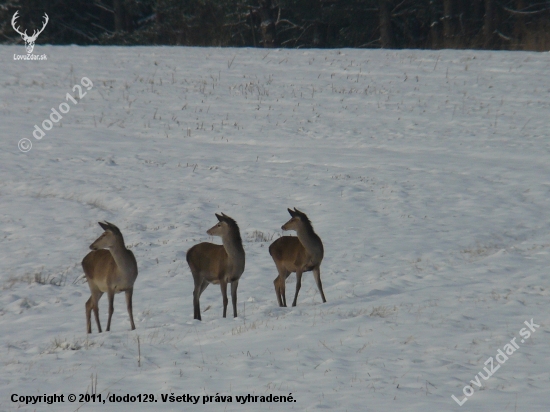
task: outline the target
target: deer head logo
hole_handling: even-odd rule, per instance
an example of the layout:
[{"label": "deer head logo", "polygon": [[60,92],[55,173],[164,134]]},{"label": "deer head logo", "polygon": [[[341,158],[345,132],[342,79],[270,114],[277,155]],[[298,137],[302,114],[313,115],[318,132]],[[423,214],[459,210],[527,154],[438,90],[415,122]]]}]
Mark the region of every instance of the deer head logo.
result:
[{"label": "deer head logo", "polygon": [[18,15],[19,11],[15,11],[17,12],[14,14],[11,22],[14,29],[18,34],[20,34],[25,43],[26,50],[28,54],[32,54],[35,44],[35,42],[40,33],[44,30],[49,20],[48,14],[44,13],[44,20],[42,28],[39,30],[34,30],[33,35],[29,37],[26,32],[21,32],[20,27],[16,27],[16,21],[19,16]]}]

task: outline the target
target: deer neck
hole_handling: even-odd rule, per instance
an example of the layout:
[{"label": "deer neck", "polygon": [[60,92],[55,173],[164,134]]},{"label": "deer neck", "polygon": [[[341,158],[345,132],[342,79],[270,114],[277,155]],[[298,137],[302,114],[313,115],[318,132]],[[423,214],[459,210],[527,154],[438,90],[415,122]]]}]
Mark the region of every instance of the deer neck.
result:
[{"label": "deer neck", "polygon": [[312,258],[312,262],[316,263],[320,263],[323,258],[324,251],[322,242],[318,235],[314,232],[313,228],[304,225],[298,228],[297,232],[297,236],[300,242],[304,247],[308,253]]},{"label": "deer neck", "polygon": [[117,266],[122,273],[129,274],[137,274],[137,266],[134,255],[125,247],[124,242],[120,242],[115,245],[109,249],[110,252]]},{"label": "deer neck", "polygon": [[234,233],[230,233],[222,238],[222,242],[229,259],[236,267],[244,269],[245,258],[245,254],[244,249],[242,245],[242,241],[239,236]]}]

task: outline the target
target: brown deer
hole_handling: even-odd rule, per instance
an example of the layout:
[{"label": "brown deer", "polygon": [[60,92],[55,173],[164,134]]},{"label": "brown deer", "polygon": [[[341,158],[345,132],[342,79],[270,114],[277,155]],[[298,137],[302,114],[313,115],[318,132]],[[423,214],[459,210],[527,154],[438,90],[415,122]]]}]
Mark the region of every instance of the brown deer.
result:
[{"label": "brown deer", "polygon": [[301,287],[301,280],[303,272],[312,271],[323,302],[326,302],[322,287],[320,275],[320,265],[323,258],[324,252],[322,241],[314,231],[313,227],[306,214],[294,208],[294,210],[287,209],[291,216],[290,220],[282,226],[282,230],[293,230],[297,232],[297,237],[289,236],[282,236],[271,244],[269,248],[269,252],[273,259],[279,273],[274,282],[278,303],[280,307],[286,307],[285,282],[290,273],[295,272],[297,279],[295,296],[292,306],[296,306],[298,294]]},{"label": "brown deer", "polygon": [[91,334],[91,311],[93,310],[99,333],[102,333],[98,310],[98,302],[105,291],[108,295],[109,312],[106,332],[110,330],[111,320],[113,312],[114,295],[124,291],[126,296],[127,309],[130,317],[131,329],[135,330],[132,308],[133,285],[138,275],[137,263],[133,253],[125,247],[124,239],[118,227],[110,222],[98,222],[105,232],[90,245],[91,252],[86,255],[82,262],[82,266],[92,295],[85,304],[86,310],[87,332]]},{"label": "brown deer", "polygon": [[237,289],[239,280],[245,268],[245,255],[238,225],[234,219],[222,213],[221,215],[215,214],[219,222],[207,231],[206,233],[212,236],[221,236],[223,245],[218,245],[207,242],[200,243],[190,248],[187,253],[186,258],[194,279],[193,305],[194,309],[194,319],[201,320],[199,300],[202,293],[210,283],[220,285],[223,299],[223,317],[226,317],[228,301],[227,294],[227,284],[231,282],[231,292],[233,311],[233,316],[237,318]]}]

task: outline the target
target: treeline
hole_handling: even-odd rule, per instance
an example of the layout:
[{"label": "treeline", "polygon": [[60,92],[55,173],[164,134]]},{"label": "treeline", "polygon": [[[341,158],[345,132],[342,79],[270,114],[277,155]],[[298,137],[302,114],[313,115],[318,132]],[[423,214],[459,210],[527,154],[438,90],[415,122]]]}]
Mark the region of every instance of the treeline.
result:
[{"label": "treeline", "polygon": [[30,34],[42,26],[43,13],[48,13],[50,20],[46,30],[40,35],[36,43],[95,45],[158,45],[280,47],[298,48],[311,47],[328,48],[341,47],[364,48],[455,48],[533,50],[550,50],[550,1],[532,0],[49,0],[4,0],[0,5],[0,41],[8,44],[22,41],[11,25],[12,16],[18,9],[20,17],[16,23]]}]

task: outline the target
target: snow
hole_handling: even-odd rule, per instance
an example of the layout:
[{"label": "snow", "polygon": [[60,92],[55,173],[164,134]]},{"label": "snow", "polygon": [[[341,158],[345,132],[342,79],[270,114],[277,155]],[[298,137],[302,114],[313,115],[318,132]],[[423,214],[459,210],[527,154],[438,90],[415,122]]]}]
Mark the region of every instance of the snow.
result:
[{"label": "snow", "polygon": [[[13,61],[11,55],[24,52],[19,46],[1,46],[0,97],[1,144],[0,161],[0,365],[0,411],[152,410],[150,403],[68,403],[68,394],[154,394],[158,410],[249,411],[255,410],[424,411],[548,410],[550,377],[549,310],[550,223],[549,218],[550,173],[548,128],[550,54],[468,51],[284,50],[150,47],[68,47],[38,46],[35,52],[48,55],[47,61]],[[139,275],[134,288],[135,332],[130,327],[123,295],[116,295],[111,332],[86,334],[84,305],[90,294],[79,263],[102,231],[96,222],[103,220],[117,224],[138,261]],[[205,233],[221,211],[239,222],[246,252],[246,268],[238,287],[238,318],[222,318],[221,290],[213,284],[201,296],[202,322],[193,320],[191,275],[185,259],[186,250],[200,241],[221,242]],[[289,217],[287,207],[295,207],[307,213],[326,248],[321,273],[327,303],[322,303],[311,273],[304,276],[296,307],[278,308],[273,283],[277,273],[267,249]],[[487,361],[515,337],[520,348],[479,388],[473,383]],[[65,101],[71,110],[39,141],[31,133]],[[11,395],[65,394],[64,404],[12,402]],[[293,396],[295,403],[238,403],[236,395]],[[161,394],[201,396],[197,404],[162,402]],[[520,331],[530,319],[540,327],[520,344]],[[232,396],[232,402],[202,404],[203,395]],[[76,98],[83,76],[94,83],[81,99]],[[32,149],[24,154],[16,147],[22,137],[32,141]],[[107,298],[100,300],[100,320],[107,326]],[[287,282],[287,300],[293,301],[295,274]],[[452,398],[463,400],[467,384],[475,391],[461,407]]]}]

